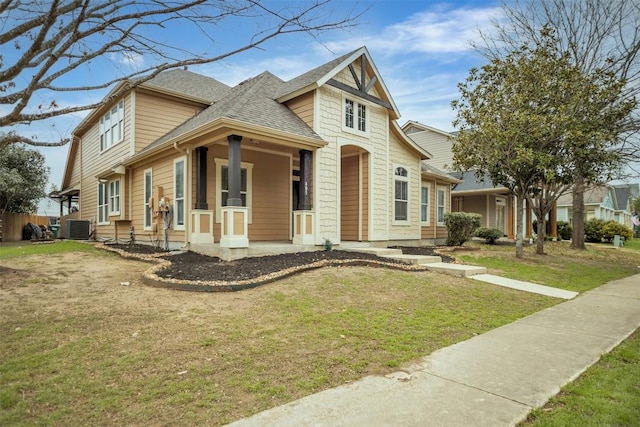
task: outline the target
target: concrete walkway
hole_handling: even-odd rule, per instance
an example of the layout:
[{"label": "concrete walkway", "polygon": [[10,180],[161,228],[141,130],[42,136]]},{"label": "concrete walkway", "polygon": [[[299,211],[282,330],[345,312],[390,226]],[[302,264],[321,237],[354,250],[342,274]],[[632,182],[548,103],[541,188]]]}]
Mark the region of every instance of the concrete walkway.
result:
[{"label": "concrete walkway", "polygon": [[282,426],[512,426],[524,419],[532,408],[540,407],[564,385],[577,377],[605,353],[610,351],[640,326],[640,274],[608,283],[570,300],[468,340],[437,351],[404,370],[385,377],[366,377],[356,382],[318,393],[230,424],[235,427]]}]

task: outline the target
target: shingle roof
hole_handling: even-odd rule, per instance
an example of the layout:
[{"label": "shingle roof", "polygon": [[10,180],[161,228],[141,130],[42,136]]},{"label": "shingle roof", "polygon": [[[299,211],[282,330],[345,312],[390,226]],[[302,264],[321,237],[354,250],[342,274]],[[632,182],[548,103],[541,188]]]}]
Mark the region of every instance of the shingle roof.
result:
[{"label": "shingle roof", "polygon": [[144,149],[146,150],[152,148],[180,135],[184,134],[219,118],[235,119],[246,123],[269,128],[322,141],[321,137],[314,132],[308,125],[286,106],[277,102],[274,95],[281,87],[283,83],[280,79],[268,72],[264,72],[253,78],[244,81],[226,92],[223,97],[197,115],[177,127]]},{"label": "shingle roof", "polygon": [[142,84],[142,86],[166,89],[186,95],[190,97],[205,99],[211,102],[221,98],[231,87],[213,78],[188,71],[180,69],[175,69],[159,73],[158,75]]},{"label": "shingle roof", "polygon": [[452,175],[445,172],[429,164],[422,160],[421,165],[421,171],[428,174],[441,177],[442,179],[452,183],[458,183],[460,180]]},{"label": "shingle roof", "polygon": [[486,173],[480,178],[476,177],[476,171],[472,170],[471,171],[459,172],[452,172],[450,175],[463,181],[463,182],[457,185],[451,190],[455,192],[470,191],[491,190],[493,189],[506,190],[506,187],[499,185],[498,186],[494,185],[490,177]]},{"label": "shingle roof", "polygon": [[276,99],[289,94],[310,85],[319,80],[350,56],[362,48],[360,48],[339,57],[329,62],[319,66],[284,83],[274,98]]}]

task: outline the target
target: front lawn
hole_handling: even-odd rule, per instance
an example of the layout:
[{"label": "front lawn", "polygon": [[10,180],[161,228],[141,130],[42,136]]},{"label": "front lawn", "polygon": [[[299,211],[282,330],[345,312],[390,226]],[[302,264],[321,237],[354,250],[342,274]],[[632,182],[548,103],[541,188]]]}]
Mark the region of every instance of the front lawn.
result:
[{"label": "front lawn", "polygon": [[545,255],[535,255],[535,245],[524,247],[525,256],[521,259],[515,258],[515,248],[513,244],[490,245],[474,242],[465,245],[481,249],[462,254],[457,258],[466,263],[487,267],[490,273],[506,277],[579,292],[584,292],[612,280],[640,273],[640,239],[633,239],[623,248],[613,248],[611,244],[588,244],[586,251],[571,250],[569,242],[545,242]]}]

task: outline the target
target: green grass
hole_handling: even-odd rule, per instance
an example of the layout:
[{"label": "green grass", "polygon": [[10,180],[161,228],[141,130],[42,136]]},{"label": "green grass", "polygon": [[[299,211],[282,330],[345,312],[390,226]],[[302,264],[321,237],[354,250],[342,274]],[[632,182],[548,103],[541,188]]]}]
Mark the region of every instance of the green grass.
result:
[{"label": "green grass", "polygon": [[640,273],[640,239],[635,239],[639,242],[630,241],[626,248],[616,249],[608,245],[589,245],[586,251],[571,250],[568,242],[546,242],[545,247],[546,255],[535,255],[535,247],[525,247],[525,257],[520,259],[515,258],[515,246],[496,246],[473,243],[468,246],[480,247],[479,251],[472,252],[458,257],[465,263],[487,267],[489,272],[513,279],[522,280],[573,291],[584,292],[607,282],[634,274]]},{"label": "green grass", "polygon": [[535,410],[530,414],[526,422],[521,423],[521,427],[561,427],[572,426],[589,427],[612,426],[640,426],[640,332],[637,332],[611,352],[603,356],[599,362],[589,369],[575,381],[567,386],[543,408]]},{"label": "green grass", "polygon": [[[487,331],[557,303],[558,300],[430,273],[412,273],[361,267],[316,270],[260,288],[232,295],[193,293],[105,285],[110,299],[91,302],[99,282],[73,284],[73,297],[52,293],[7,304],[0,322],[3,344],[0,348],[0,425],[138,425],[143,424],[220,425],[301,397],[371,375],[386,374],[433,351]],[[140,293],[144,295],[133,308],[122,303]]]},{"label": "green grass", "polygon": [[6,259],[25,256],[36,255],[41,255],[60,254],[70,252],[92,252],[96,251],[93,245],[79,242],[66,240],[62,241],[58,241],[51,242],[33,243],[27,241],[23,243],[15,244],[0,243],[0,259]]},{"label": "green grass", "polygon": [[[459,342],[558,303],[557,299],[511,290],[463,279],[429,273],[413,273],[366,267],[331,268],[307,272],[266,286],[233,294],[193,293],[143,287],[133,279],[130,287],[117,285],[128,273],[114,263],[120,259],[95,250],[92,246],[75,242],[58,242],[52,245],[27,245],[10,253],[1,248],[0,254],[12,268],[23,268],[16,280],[0,288],[3,304],[0,319],[0,425],[221,425],[286,402],[371,375],[390,373],[437,349]],[[547,246],[548,256],[535,256],[529,248],[524,260],[516,260],[513,247],[477,245],[480,249],[463,257],[471,263],[487,262],[493,270],[515,278],[582,289],[625,275],[638,273],[639,252],[632,244],[621,250],[597,247],[585,252],[572,252],[561,242]],[[611,403],[612,409],[579,398],[575,404],[561,403],[533,414],[534,418],[569,407],[569,414],[555,425],[632,425],[639,407],[638,334],[620,359],[604,356],[604,373],[611,371],[612,378],[595,382],[584,393],[568,389],[561,395],[582,394]],[[57,251],[65,252],[65,275],[38,270],[38,260]],[[71,259],[106,264],[110,278],[82,275],[83,267]],[[621,413],[600,423],[572,422],[574,414],[614,413]],[[624,393],[617,390],[617,383],[626,381]],[[85,252],[75,257],[73,251]]]}]

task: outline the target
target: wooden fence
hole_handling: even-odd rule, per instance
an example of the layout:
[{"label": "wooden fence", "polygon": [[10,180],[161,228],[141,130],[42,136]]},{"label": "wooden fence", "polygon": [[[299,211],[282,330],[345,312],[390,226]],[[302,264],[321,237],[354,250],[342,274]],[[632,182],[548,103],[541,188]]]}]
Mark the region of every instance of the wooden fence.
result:
[{"label": "wooden fence", "polygon": [[32,223],[36,225],[40,225],[49,226],[49,216],[28,215],[24,214],[6,213],[0,217],[0,241],[5,242],[10,242],[21,241],[24,226],[28,223]]}]

